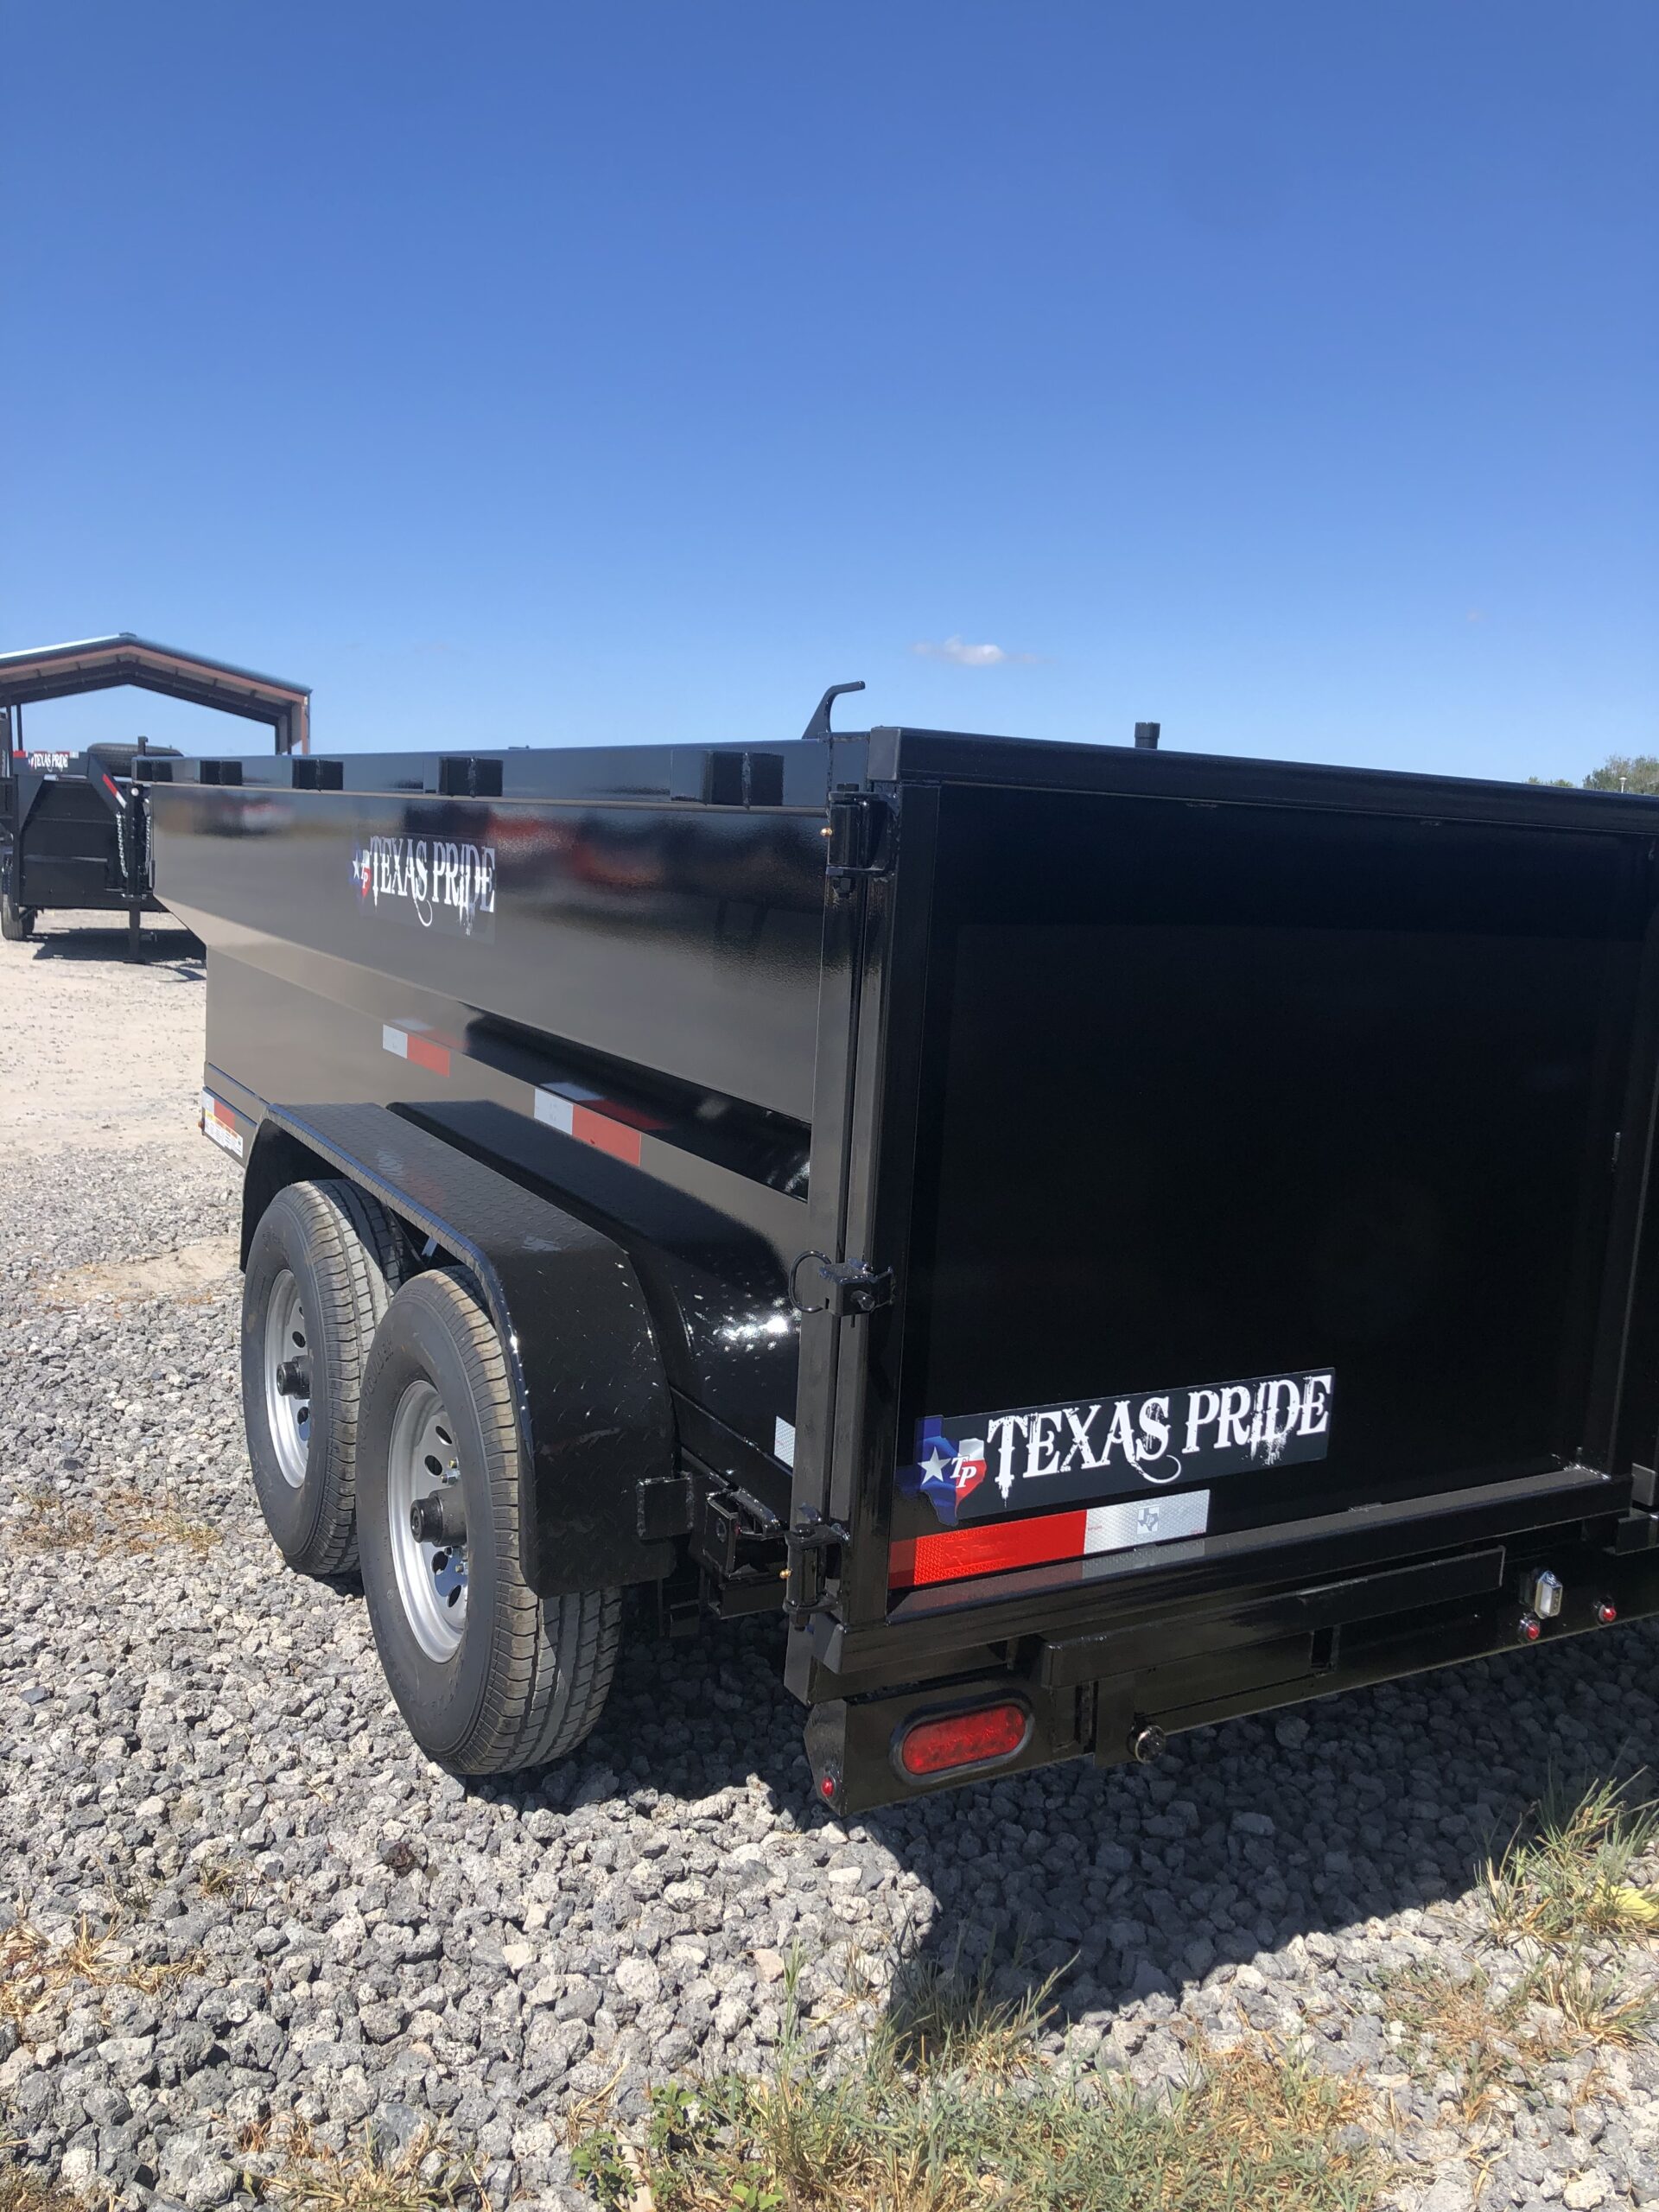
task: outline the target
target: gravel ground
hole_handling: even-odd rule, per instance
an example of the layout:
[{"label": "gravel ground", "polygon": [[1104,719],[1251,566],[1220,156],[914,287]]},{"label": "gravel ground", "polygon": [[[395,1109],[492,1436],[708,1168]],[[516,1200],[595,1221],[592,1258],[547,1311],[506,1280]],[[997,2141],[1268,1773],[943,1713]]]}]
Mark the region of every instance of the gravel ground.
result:
[{"label": "gravel ground", "polygon": [[359,1594],[283,1573],[252,1503],[235,1387],[234,1170],[193,1128],[200,1059],[200,972],[181,960],[141,969],[48,944],[0,949],[0,1096],[46,1097],[66,1057],[94,1066],[101,1038],[143,1038],[136,1141],[39,1128],[9,1156],[0,1218],[0,1533],[11,1558],[0,1637],[0,1955],[41,1939],[48,1967],[86,1926],[91,1976],[16,2025],[0,2013],[0,2130],[26,2158],[121,2205],[216,2206],[234,2193],[233,2153],[270,2115],[296,2114],[337,2148],[369,2121],[399,2140],[437,2116],[480,2156],[495,2202],[577,2203],[561,2123],[608,2088],[626,2115],[647,2080],[720,2063],[760,2066],[779,2036],[784,1957],[798,1945],[812,2037],[855,2045],[903,1954],[1008,1955],[1004,1985],[1066,1966],[1051,2045],[1153,2086],[1181,2079],[1185,2031],[1265,2032],[1367,2078],[1397,2126],[1401,2207],[1659,2204],[1659,2069],[1650,2045],[1586,2052],[1503,2085],[1471,2124],[1389,2024],[1377,1978],[1429,1961],[1460,1974],[1482,1960],[1473,1867],[1554,1774],[1624,1776],[1653,1755],[1655,1631],[1640,1627],[1185,1738],[1150,1771],[1066,1767],[842,1827],[814,1808],[773,1625],[719,1630],[697,1645],[630,1643],[603,1726],[571,1764],[513,1786],[462,1787],[414,1752],[385,1693]]}]

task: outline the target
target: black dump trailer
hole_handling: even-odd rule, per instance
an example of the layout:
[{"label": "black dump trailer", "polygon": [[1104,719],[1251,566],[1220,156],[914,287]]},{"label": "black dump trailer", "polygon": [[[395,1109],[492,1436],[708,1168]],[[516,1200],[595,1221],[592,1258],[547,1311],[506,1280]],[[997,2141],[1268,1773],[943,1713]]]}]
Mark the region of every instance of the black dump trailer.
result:
[{"label": "black dump trailer", "polygon": [[40,911],[55,909],[124,913],[128,918],[130,950],[137,950],[144,915],[162,910],[154,893],[147,812],[132,793],[135,781],[169,776],[177,753],[168,747],[151,749],[142,737],[136,744],[98,743],[80,752],[14,749],[9,773],[0,776],[0,936],[15,943],[29,938]]},{"label": "black dump trailer", "polygon": [[40,912],[52,909],[125,913],[130,952],[139,949],[143,915],[162,911],[154,887],[147,795],[150,785],[171,779],[180,757],[175,749],[146,743],[97,743],[79,751],[29,746],[23,737],[23,707],[40,701],[130,684],[271,723],[278,750],[306,749],[309,692],[299,686],[124,634],[0,656],[0,937],[15,943],[29,938]]},{"label": "black dump trailer", "polygon": [[624,1592],[643,1589],[664,1629],[781,1609],[816,1791],[846,1811],[1061,1759],[1150,1758],[1171,1731],[1611,1624],[1659,1608],[1659,1246],[1650,1176],[1659,1039],[1659,805],[1637,798],[890,728],[831,737],[826,706],[799,742],[188,764],[151,793],[159,892],[208,947],[204,1128],[244,1169],[244,1392],[255,1481],[281,1551],[302,1570],[359,1567],[385,1671],[415,1736],[457,1771],[497,1771],[557,1757],[594,1725],[613,1666]]}]

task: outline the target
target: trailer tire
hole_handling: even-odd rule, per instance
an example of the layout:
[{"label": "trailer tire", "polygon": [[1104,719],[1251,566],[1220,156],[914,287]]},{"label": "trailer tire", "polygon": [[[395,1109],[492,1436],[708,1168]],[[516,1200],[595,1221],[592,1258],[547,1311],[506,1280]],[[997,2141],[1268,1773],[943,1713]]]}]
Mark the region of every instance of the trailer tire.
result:
[{"label": "trailer tire", "polygon": [[[359,1481],[360,1562],[372,1625],[386,1678],[413,1737],[429,1757],[460,1775],[498,1774],[545,1764],[573,1750],[596,1725],[608,1693],[620,1637],[620,1590],[610,1587],[543,1599],[524,1580],[520,1551],[521,1450],[511,1378],[499,1335],[463,1277],[443,1268],[420,1274],[395,1296],[374,1338],[361,1401]],[[461,1541],[421,1542],[409,1525],[412,1502],[454,1491],[465,1522]]]},{"label": "trailer tire", "polygon": [[[357,1425],[361,1383],[374,1332],[405,1274],[404,1246],[386,1211],[347,1180],[291,1183],[278,1193],[260,1219],[251,1241],[244,1282],[241,1332],[241,1383],[248,1447],[255,1488],[267,1526],[289,1566],[315,1576],[344,1572],[356,1564]],[[271,1370],[278,1352],[307,1366],[305,1395],[273,1387]]]},{"label": "trailer tire", "polygon": [[0,938],[9,942],[23,942],[31,936],[35,918],[34,910],[18,908],[8,893],[0,893]]}]

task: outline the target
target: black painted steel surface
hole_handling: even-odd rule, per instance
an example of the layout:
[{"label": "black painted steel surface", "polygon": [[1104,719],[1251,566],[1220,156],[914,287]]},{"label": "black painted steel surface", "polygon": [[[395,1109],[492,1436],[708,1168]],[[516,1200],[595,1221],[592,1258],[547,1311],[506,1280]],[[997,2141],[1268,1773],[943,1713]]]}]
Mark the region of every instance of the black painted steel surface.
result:
[{"label": "black painted steel surface", "polygon": [[[823,922],[823,811],[689,809],[407,793],[280,791],[249,785],[175,785],[155,796],[158,868],[167,904],[208,946],[207,1085],[254,1120],[272,1102],[296,1111],[361,1101],[393,1108],[506,1173],[559,1194],[617,1237],[647,1283],[672,1384],[768,1456],[795,1411],[795,1321],[786,1297],[786,1267],[807,1243],[808,1160]],[[488,876],[458,888],[449,855]],[[606,1110],[580,1116],[581,1093]]]}]

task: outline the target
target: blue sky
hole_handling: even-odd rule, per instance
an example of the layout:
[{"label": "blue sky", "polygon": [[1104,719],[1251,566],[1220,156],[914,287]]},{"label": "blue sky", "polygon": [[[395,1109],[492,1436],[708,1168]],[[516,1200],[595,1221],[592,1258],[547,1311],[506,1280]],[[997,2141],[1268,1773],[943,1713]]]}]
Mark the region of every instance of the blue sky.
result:
[{"label": "blue sky", "polygon": [[[7,340],[0,352],[0,645],[18,647],[124,627],[311,683],[318,748],[788,737],[830,680],[868,680],[844,719],[1122,741],[1137,717],[1161,718],[1169,746],[1503,776],[1581,772],[1613,750],[1659,750],[1656,306],[1659,15],[1649,0],[1094,4],[486,5],[26,5],[0,9]],[[143,730],[201,746],[201,717],[136,694],[35,710],[38,741]],[[206,743],[245,751],[251,729],[214,721]]]}]

